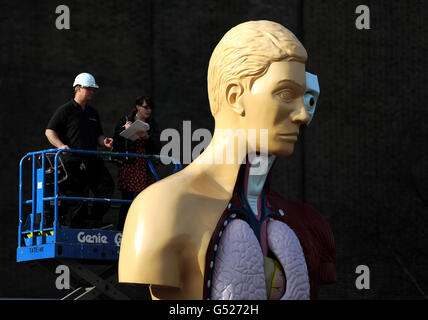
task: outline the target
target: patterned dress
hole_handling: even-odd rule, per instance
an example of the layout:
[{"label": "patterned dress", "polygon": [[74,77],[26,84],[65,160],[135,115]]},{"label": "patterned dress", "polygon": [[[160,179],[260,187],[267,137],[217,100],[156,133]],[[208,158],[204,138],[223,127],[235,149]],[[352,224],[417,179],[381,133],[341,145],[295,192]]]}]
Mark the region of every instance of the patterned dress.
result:
[{"label": "patterned dress", "polygon": [[[135,162],[130,164],[125,163],[119,168],[118,173],[118,190],[125,190],[129,191],[140,192],[151,184],[155,182],[155,179],[148,165],[147,161],[143,158],[136,158]],[[144,154],[145,150],[144,145],[144,139],[138,139],[136,143],[136,153],[140,154]]]}]

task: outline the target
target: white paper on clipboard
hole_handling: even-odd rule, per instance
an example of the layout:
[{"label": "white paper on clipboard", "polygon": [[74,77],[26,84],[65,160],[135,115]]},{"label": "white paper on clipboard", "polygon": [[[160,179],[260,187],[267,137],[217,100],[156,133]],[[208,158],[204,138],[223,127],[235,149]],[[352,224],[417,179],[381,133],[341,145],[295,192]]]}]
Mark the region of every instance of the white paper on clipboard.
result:
[{"label": "white paper on clipboard", "polygon": [[150,129],[150,125],[147,123],[137,119],[138,120],[134,121],[128,129],[126,129],[120,133],[120,136],[133,141],[137,140],[140,137],[137,135],[137,131],[147,131]]}]

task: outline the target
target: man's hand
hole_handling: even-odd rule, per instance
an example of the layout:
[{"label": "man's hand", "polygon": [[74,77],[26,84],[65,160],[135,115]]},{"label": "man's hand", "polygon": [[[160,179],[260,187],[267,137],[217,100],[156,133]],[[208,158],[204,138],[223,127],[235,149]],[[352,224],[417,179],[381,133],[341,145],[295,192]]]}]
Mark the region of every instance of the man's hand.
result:
[{"label": "man's hand", "polygon": [[63,144],[64,145],[61,145],[57,148],[60,149],[65,149],[63,150],[68,149],[69,149],[71,148],[67,145]]},{"label": "man's hand", "polygon": [[112,148],[113,146],[113,139],[108,137],[105,137],[104,142],[104,146],[108,148]]}]

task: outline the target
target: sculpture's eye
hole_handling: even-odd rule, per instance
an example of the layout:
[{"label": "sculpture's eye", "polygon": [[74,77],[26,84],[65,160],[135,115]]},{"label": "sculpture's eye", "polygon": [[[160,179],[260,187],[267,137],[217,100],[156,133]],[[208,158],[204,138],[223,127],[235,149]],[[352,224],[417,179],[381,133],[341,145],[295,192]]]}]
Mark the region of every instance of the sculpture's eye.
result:
[{"label": "sculpture's eye", "polygon": [[288,89],[284,89],[279,92],[278,95],[282,100],[287,101],[291,101],[295,99],[295,95],[293,91],[293,90]]},{"label": "sculpture's eye", "polygon": [[303,97],[305,106],[307,111],[310,118],[308,122],[308,124],[311,120],[314,114],[317,101],[317,97],[310,91],[306,91]]},{"label": "sculpture's eye", "polygon": [[306,92],[303,97],[304,101],[307,111],[309,114],[313,114],[316,104],[316,99],[315,95],[311,92],[309,91],[310,92]]},{"label": "sculpture's eye", "polygon": [[311,121],[313,117],[320,92],[320,90],[317,76],[308,72],[306,72],[306,90],[303,96],[305,106],[308,113],[309,117],[307,124],[308,126]]}]

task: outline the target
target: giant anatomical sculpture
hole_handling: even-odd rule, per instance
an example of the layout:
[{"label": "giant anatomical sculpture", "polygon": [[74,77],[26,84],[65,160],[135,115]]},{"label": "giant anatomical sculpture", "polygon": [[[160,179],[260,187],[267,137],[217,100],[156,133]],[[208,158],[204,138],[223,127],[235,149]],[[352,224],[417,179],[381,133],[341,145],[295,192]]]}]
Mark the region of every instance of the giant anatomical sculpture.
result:
[{"label": "giant anatomical sculpture", "polygon": [[152,185],[139,194],[130,207],[125,224],[119,259],[119,282],[150,284],[152,299],[317,299],[318,285],[335,281],[335,248],[332,232],[320,214],[307,205],[285,199],[270,187],[271,171],[277,157],[292,155],[300,128],[311,120],[319,92],[317,77],[305,71],[306,50],[291,32],[279,24],[269,21],[248,21],[229,30],[216,47],[210,60],[208,72],[208,89],[211,111],[215,120],[215,128],[212,140],[203,153],[183,170]]}]

